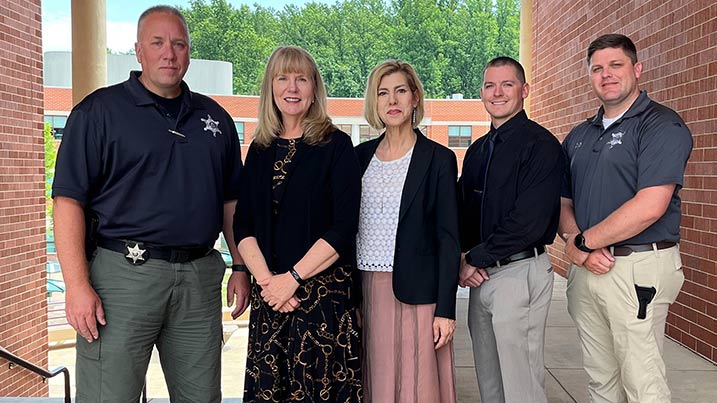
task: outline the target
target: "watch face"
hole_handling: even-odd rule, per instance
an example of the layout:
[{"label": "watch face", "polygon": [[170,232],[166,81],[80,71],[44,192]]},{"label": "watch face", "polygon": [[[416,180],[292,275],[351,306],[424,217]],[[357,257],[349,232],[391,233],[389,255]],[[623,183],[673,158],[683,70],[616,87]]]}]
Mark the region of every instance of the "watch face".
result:
[{"label": "watch face", "polygon": [[584,238],[582,234],[577,234],[574,239],[574,243],[576,247],[580,248],[583,246],[584,242]]},{"label": "watch face", "polygon": [[588,253],[592,252],[593,250],[589,248],[585,245],[585,239],[582,233],[576,235],[574,242],[576,247],[582,251]]}]

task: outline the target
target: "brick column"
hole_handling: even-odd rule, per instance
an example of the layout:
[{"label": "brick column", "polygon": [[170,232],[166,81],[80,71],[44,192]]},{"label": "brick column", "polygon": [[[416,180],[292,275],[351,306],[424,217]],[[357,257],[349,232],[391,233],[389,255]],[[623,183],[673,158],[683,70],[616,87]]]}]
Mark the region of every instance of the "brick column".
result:
[{"label": "brick column", "polygon": [[[45,255],[45,227],[42,54],[40,0],[4,0],[0,5],[0,103],[0,215],[0,345],[15,354],[42,367],[47,367],[47,335]],[[48,392],[47,384],[42,382],[40,377],[21,368],[9,369],[6,361],[0,359],[0,396],[46,396]]]}]

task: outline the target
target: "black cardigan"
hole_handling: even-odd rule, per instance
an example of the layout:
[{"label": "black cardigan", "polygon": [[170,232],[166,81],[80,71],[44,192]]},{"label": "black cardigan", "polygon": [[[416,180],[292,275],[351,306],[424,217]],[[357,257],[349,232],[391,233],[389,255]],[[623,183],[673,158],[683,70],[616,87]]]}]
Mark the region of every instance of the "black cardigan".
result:
[{"label": "black cardigan", "polygon": [[[393,290],[397,299],[407,304],[419,304],[436,303],[435,316],[455,319],[456,296],[460,259],[457,201],[457,164],[455,154],[449,149],[423,136],[420,131],[415,130],[417,138],[402,191],[393,266]],[[356,146],[362,174],[365,172],[383,136]]]},{"label": "black cardigan", "polygon": [[[355,236],[357,232],[360,202],[360,174],[358,162],[350,139],[347,134],[337,130],[330,134],[327,142],[319,145],[307,145],[301,142],[292,163],[292,167],[282,198],[276,225],[275,244],[281,247],[276,252],[278,267],[269,267],[276,273],[284,273],[296,264],[319,238],[325,239],[338,253],[340,258],[334,265],[353,265],[355,261]],[[271,264],[272,248],[272,186],[273,166],[275,161],[276,141],[268,147],[262,148],[253,143],[249,148],[241,175],[240,189],[234,221],[234,233],[237,244],[246,237],[256,237],[260,249],[268,264]]]}]

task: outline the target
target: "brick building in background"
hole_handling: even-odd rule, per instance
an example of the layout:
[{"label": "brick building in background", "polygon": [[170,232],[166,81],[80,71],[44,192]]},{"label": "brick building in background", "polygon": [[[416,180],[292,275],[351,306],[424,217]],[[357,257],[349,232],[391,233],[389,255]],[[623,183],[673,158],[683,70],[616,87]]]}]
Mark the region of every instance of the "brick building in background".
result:
[{"label": "brick building in background", "polygon": [[[4,0],[0,9],[0,119],[0,346],[39,366],[47,367],[47,333],[45,257],[45,192],[44,169],[42,51],[40,0]],[[19,367],[10,370],[5,360],[0,360],[0,396],[27,396],[46,395],[48,387],[38,376]]]},{"label": "brick building in background", "polygon": [[[531,117],[547,127],[562,140],[571,127],[594,113],[599,105],[589,89],[584,54],[589,42],[602,33],[619,32],[632,36],[638,47],[638,55],[645,66],[640,85],[656,100],[676,109],[686,121],[694,136],[695,146],[688,166],[683,198],[682,253],[686,282],[668,318],[668,335],[712,361],[717,362],[717,7],[713,0],[628,0],[608,1],[523,0],[532,9],[532,42]],[[0,346],[43,367],[47,366],[47,323],[45,292],[44,179],[42,123],[44,110],[48,120],[60,127],[70,107],[61,105],[61,89],[45,89],[46,100],[43,108],[40,0],[5,0],[0,5],[0,175]],[[426,105],[425,133],[443,144],[459,144],[454,149],[461,161],[466,138],[473,140],[486,132],[488,119],[479,100],[431,100]],[[45,396],[48,388],[37,376],[19,368],[10,370],[3,360],[0,364],[0,396]],[[362,125],[360,100],[333,99],[330,103],[330,112],[342,129],[351,132],[355,140],[376,135]],[[230,112],[245,135],[243,143],[248,144],[256,121],[248,111],[256,110],[257,97],[216,97]],[[565,274],[566,263],[561,254],[562,244],[559,240],[550,252],[559,272]]]},{"label": "brick building in background", "polygon": [[[425,115],[420,127],[426,136],[453,149],[458,159],[459,172],[462,165],[462,159],[469,144],[489,131],[490,120],[480,99],[426,99],[425,104]],[[329,98],[328,109],[334,123],[342,130],[352,136],[354,144],[373,138],[381,134],[368,126],[363,116],[363,99],[351,98]],[[242,143],[243,156],[250,143],[257,124],[258,96],[239,96],[213,95],[211,97],[223,106],[233,118]],[[72,106],[71,89],[45,87],[45,120],[51,123],[57,133],[56,137],[60,139],[66,119]]]},{"label": "brick building in background", "polygon": [[[572,127],[595,113],[599,105],[589,86],[585,53],[590,42],[601,34],[615,32],[627,35],[633,39],[638,49],[638,58],[643,64],[643,74],[639,80],[641,89],[646,89],[650,97],[676,110],[686,122],[693,134],[694,148],[686,170],[685,186],[681,191],[683,213],[680,248],[684,265],[685,283],[668,317],[667,335],[712,361],[717,362],[717,6],[714,0],[670,1],[657,0],[625,1],[601,0],[593,1],[533,0],[532,103],[533,118],[547,127],[562,140]],[[565,275],[567,264],[561,252],[564,244],[559,240],[551,250],[551,254],[561,274]]]}]

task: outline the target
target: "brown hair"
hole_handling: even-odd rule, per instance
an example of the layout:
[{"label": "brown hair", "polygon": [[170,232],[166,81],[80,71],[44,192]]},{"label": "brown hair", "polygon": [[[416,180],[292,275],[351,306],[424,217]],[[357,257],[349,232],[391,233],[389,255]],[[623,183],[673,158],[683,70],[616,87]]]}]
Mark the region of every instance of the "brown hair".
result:
[{"label": "brown hair", "polygon": [[621,34],[611,33],[613,34],[606,34],[599,37],[590,43],[587,50],[587,59],[588,67],[591,63],[591,56],[598,50],[609,48],[621,48],[628,57],[630,58],[633,65],[638,62],[636,46],[629,37]]}]

